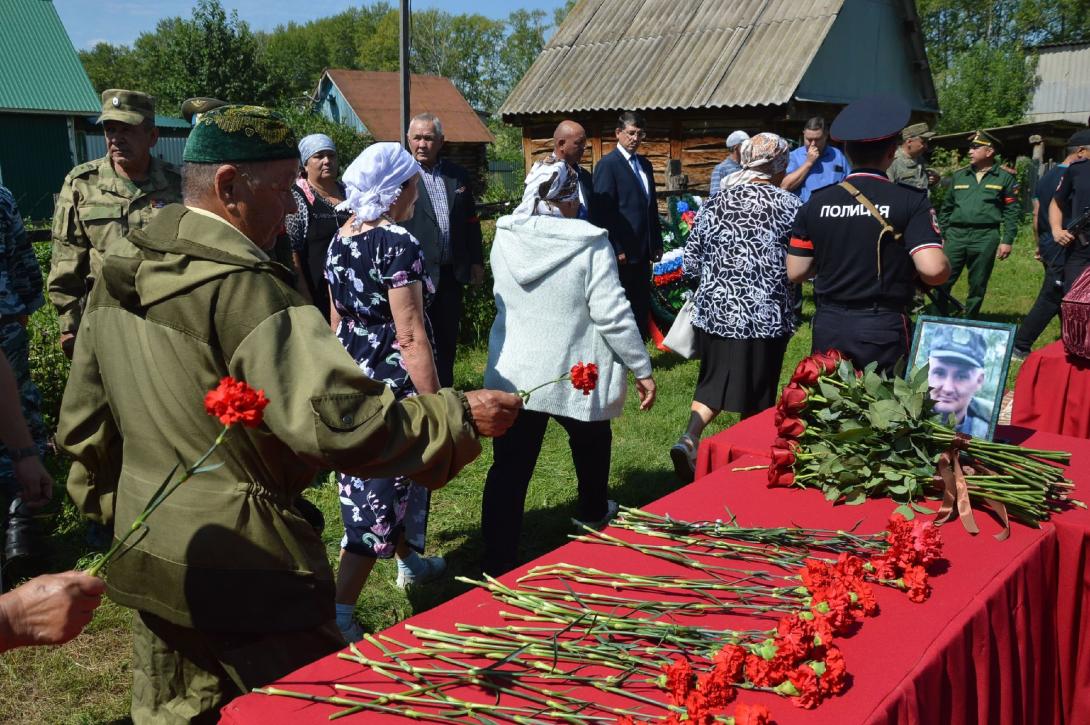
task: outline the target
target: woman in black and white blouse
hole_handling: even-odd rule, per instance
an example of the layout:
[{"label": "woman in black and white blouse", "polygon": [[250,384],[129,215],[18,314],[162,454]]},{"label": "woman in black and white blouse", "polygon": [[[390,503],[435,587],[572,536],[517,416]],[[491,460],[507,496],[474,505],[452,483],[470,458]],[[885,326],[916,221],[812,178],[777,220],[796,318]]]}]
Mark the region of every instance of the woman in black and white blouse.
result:
[{"label": "woman in black and white blouse", "polygon": [[773,405],[786,346],[798,323],[793,312],[796,290],[786,276],[786,250],[792,224],[801,202],[797,195],[779,188],[788,161],[788,143],[773,133],[760,133],[744,143],[741,150],[742,169],[727,178],[725,190],[712,198],[698,214],[684,253],[684,276],[700,281],[693,299],[692,321],[700,360],[700,370],[687,430],[670,450],[675,469],[681,480],[692,480],[699,440],[704,427],[722,410],[737,412],[744,418]]}]

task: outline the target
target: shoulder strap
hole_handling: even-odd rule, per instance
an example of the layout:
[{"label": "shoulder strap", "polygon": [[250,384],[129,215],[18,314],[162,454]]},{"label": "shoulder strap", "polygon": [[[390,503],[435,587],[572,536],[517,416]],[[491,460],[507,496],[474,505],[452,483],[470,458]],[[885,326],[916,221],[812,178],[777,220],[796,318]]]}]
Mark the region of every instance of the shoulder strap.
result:
[{"label": "shoulder strap", "polygon": [[863,205],[881,226],[876,245],[877,273],[881,285],[882,268],[881,259],[881,241],[886,234],[890,234],[895,241],[901,241],[902,235],[880,213],[872,201],[861,192],[851,183],[846,180],[838,184],[843,188],[857,201]]}]

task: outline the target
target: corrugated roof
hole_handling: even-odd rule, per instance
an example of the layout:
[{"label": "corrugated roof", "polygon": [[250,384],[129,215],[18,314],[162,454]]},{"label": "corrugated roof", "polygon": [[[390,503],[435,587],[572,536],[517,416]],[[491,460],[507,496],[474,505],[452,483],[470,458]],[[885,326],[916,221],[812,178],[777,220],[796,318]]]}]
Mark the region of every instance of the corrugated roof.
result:
[{"label": "corrugated roof", "polygon": [[1037,69],[1039,81],[1027,117],[1028,121],[1039,121],[1060,119],[1085,122],[1090,111],[1090,43],[1040,47]]},{"label": "corrugated roof", "polygon": [[601,110],[695,108],[768,105],[788,103],[845,0],[582,0],[570,13],[500,110],[504,116]]},{"label": "corrugated roof", "polygon": [[[398,72],[387,72],[328,69],[327,74],[374,138],[379,141],[401,141],[400,78]],[[451,81],[445,77],[413,74],[410,80],[410,114],[433,113],[441,120],[446,141],[457,143],[492,143],[496,139]]]},{"label": "corrugated roof", "polygon": [[78,113],[97,113],[101,108],[100,100],[89,80],[51,0],[0,0],[0,110],[35,111]]}]

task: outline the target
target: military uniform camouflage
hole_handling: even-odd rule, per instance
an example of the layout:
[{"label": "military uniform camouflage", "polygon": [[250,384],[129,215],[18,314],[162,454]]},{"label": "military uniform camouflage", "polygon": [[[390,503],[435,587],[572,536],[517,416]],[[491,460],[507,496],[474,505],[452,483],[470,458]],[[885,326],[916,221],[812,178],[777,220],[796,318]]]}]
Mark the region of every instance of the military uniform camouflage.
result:
[{"label": "military uniform camouflage", "polygon": [[976,438],[987,438],[990,426],[992,411],[991,406],[977,398],[973,398],[966,411],[966,415],[956,428],[959,433],[970,435]]},{"label": "military uniform camouflage", "polygon": [[[41,415],[41,397],[30,376],[28,335],[23,320],[44,304],[42,293],[42,275],[12,194],[0,185],[0,346],[11,364],[20,393],[22,411],[40,453],[44,455],[47,433]],[[11,517],[11,526],[29,526],[30,515],[17,497],[18,485],[15,479],[13,464],[4,447],[0,443],[0,498]]]},{"label": "military uniform camouflage", "polygon": [[926,165],[921,161],[910,158],[900,147],[896,152],[895,157],[887,171],[888,178],[893,182],[907,185],[924,191],[928,190],[928,178]]}]

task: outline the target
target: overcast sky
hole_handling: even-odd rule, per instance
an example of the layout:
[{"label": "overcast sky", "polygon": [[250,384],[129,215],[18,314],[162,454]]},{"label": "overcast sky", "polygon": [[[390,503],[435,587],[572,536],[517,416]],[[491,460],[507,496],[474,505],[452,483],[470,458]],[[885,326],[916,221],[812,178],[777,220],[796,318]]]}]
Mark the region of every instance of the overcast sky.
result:
[{"label": "overcast sky", "polygon": [[[89,49],[99,42],[131,45],[140,33],[153,30],[160,19],[177,16],[189,17],[197,0],[158,0],[154,2],[143,0],[52,0],[76,49]],[[246,21],[253,30],[272,30],[278,25],[294,21],[299,23],[336,14],[350,7],[371,4],[342,0],[220,0],[226,11],[236,10],[240,20]],[[412,0],[412,9],[440,9],[453,14],[477,13],[496,18],[505,17],[516,8],[545,10],[551,16],[553,10],[563,4],[563,0]],[[388,0],[395,8],[398,0]]]}]

